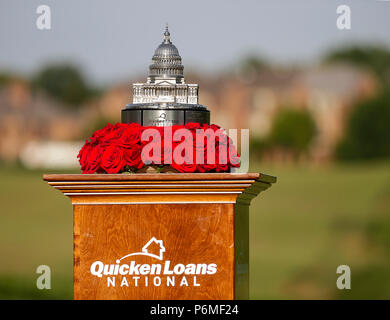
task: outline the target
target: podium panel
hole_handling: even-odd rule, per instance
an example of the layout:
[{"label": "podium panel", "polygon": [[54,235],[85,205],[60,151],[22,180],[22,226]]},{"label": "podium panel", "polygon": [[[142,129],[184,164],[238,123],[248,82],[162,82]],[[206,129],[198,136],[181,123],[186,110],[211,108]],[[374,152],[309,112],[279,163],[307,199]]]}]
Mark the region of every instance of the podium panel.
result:
[{"label": "podium panel", "polygon": [[274,177],[258,174],[184,174],[58,175],[44,175],[44,179],[52,186],[72,199],[74,218],[74,299],[247,299],[249,295],[249,205],[252,198],[276,181]]}]

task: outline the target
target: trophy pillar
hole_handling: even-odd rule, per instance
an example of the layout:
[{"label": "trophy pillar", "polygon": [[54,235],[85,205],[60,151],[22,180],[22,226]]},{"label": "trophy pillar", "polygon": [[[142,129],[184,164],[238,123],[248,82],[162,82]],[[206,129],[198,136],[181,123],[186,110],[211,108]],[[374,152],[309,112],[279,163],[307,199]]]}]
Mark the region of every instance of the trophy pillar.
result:
[{"label": "trophy pillar", "polygon": [[190,174],[82,174],[44,174],[44,180],[70,198],[73,204],[74,224],[74,299],[238,299],[249,299],[249,209],[250,201],[277,180],[273,177],[256,173],[241,174],[221,173],[194,173]]}]

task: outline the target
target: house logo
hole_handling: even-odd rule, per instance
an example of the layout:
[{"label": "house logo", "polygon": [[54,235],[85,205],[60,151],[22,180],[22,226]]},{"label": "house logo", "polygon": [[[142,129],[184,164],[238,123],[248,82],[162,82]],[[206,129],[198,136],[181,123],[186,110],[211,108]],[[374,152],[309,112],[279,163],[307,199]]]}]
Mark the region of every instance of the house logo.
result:
[{"label": "house logo", "polygon": [[[159,260],[163,260],[163,254],[165,251],[165,247],[163,246],[163,242],[162,240],[158,240],[154,237],[153,237],[142,247],[142,251],[140,252],[131,253],[124,256],[116,261],[119,264],[121,260],[122,260],[131,256],[138,256],[142,255],[147,256],[158,259]],[[153,246],[153,244],[157,245],[159,247],[158,251],[159,253],[158,255],[153,253],[149,252],[149,247]]]},{"label": "house logo", "polygon": [[[107,281],[107,287],[115,287],[118,281],[121,287],[128,286],[132,283],[134,287],[154,285],[159,286],[164,284],[168,287],[181,286],[201,286],[196,276],[214,275],[217,271],[217,264],[213,263],[173,263],[169,260],[164,260],[164,254],[167,252],[162,240],[159,240],[155,237],[153,237],[143,245],[140,251],[129,253],[116,260],[114,264],[108,264],[98,260],[93,262],[90,267],[90,274],[99,278],[105,277]],[[140,256],[144,256],[152,258],[151,263],[139,263],[145,259],[136,259]]]}]

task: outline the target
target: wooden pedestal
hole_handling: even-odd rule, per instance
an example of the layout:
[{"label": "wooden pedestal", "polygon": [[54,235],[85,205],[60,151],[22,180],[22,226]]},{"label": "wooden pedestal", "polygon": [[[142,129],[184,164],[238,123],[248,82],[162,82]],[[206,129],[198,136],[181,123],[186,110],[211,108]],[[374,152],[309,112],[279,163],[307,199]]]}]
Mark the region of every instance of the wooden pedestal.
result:
[{"label": "wooden pedestal", "polygon": [[44,180],[70,198],[73,204],[74,220],[74,299],[247,299],[249,294],[249,206],[251,199],[275,182],[276,178],[258,173],[240,174],[216,174],[134,174],[102,175],[56,174],[44,175]]}]

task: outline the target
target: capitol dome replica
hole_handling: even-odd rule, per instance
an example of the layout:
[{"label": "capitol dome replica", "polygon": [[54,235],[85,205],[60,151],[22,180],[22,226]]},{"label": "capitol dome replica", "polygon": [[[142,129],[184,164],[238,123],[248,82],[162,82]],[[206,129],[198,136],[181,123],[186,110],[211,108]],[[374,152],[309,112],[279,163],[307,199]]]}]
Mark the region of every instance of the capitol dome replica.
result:
[{"label": "capitol dome replica", "polygon": [[129,123],[135,122],[145,126],[157,126],[180,125],[192,122],[209,124],[210,118],[210,114],[205,106],[198,104],[198,91],[199,89],[197,84],[186,84],[184,76],[184,68],[181,57],[177,48],[171,41],[170,37],[170,33],[167,26],[165,30],[163,42],[157,47],[152,58],[152,63],[149,67],[149,73],[146,83],[133,83],[133,103],[128,105],[122,111],[122,123]]}]

